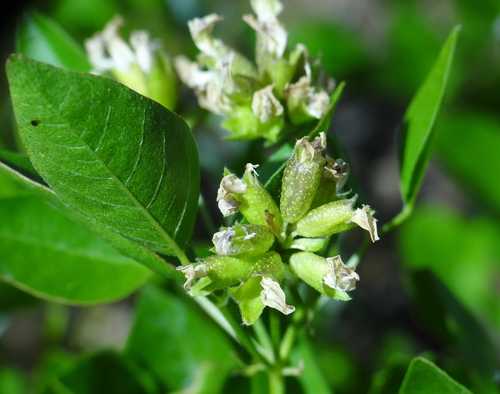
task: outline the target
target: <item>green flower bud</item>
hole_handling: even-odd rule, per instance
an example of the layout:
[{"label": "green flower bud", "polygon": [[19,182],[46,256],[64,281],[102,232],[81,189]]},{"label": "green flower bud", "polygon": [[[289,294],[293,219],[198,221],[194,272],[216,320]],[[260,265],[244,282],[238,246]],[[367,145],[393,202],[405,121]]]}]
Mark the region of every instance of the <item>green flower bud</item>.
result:
[{"label": "green flower bud", "polygon": [[372,242],[379,240],[377,230],[376,219],[372,216],[370,207],[365,204],[362,208],[352,209],[357,196],[350,199],[340,200],[329,203],[312,210],[303,218],[297,222],[296,229],[296,233],[301,236],[308,237],[321,237],[331,235],[349,230],[357,225],[369,232]]},{"label": "green flower bud", "polygon": [[321,206],[312,210],[305,216],[297,222],[296,229],[297,234],[304,237],[322,237],[342,232],[356,226],[350,221],[354,214],[353,204],[356,202],[356,196],[350,199],[348,199],[335,201]]},{"label": "green flower bud", "polygon": [[355,289],[356,283],[359,279],[358,275],[352,268],[348,267],[344,264],[339,256],[324,258],[315,254],[306,252],[294,253],[290,258],[289,263],[291,271],[299,278],[322,294],[335,299],[346,300],[350,299],[346,292]]},{"label": "green flower bud", "polygon": [[242,225],[237,222],[234,226],[225,228],[214,234],[212,241],[214,244],[214,250],[217,254],[227,256],[235,256],[254,257],[267,252],[272,245],[275,239],[268,227],[257,225],[247,224],[249,225]]},{"label": "green flower bud", "polygon": [[229,286],[233,286],[248,278],[255,262],[255,260],[226,256],[213,255],[202,259],[199,259],[197,263],[184,266],[177,267],[177,270],[181,271],[187,279],[184,285],[186,291],[190,292],[192,282],[199,278],[204,279],[201,286],[197,286],[196,290],[199,291],[203,290],[209,293],[210,292],[223,289]]},{"label": "green flower bud", "polygon": [[278,282],[284,278],[284,266],[279,255],[274,252],[267,253],[253,266],[250,278],[243,283],[236,287],[230,288],[228,290],[233,299],[239,304],[242,316],[243,323],[247,325],[253,324],[260,316],[265,306],[276,309],[285,314],[291,314],[295,309],[294,307],[286,304],[285,295]]},{"label": "green flower bud", "polygon": [[326,147],[326,135],[321,133],[311,144],[305,137],[297,141],[293,152],[287,163],[283,174],[280,206],[282,217],[285,222],[295,223],[305,215],[309,209],[314,197],[321,178],[322,170],[325,160],[321,153]]},{"label": "green flower bud", "polygon": [[243,215],[250,223],[268,227],[275,235],[279,237],[282,230],[283,224],[278,206],[263,185],[257,180],[256,166],[247,163],[247,168],[242,181],[233,174],[226,175],[222,180],[218,191],[217,200],[219,208],[225,217],[240,211]]},{"label": "green flower bud", "polygon": [[322,249],[328,241],[329,237],[322,237],[320,238],[302,238],[294,239],[290,246],[290,249],[297,249],[308,252],[316,252]]},{"label": "green flower bud", "polygon": [[322,205],[338,200],[341,190],[347,180],[349,172],[349,166],[341,159],[334,160],[329,157],[326,157],[327,163],[322,172],[322,176],[313,201],[311,205],[311,210]]}]

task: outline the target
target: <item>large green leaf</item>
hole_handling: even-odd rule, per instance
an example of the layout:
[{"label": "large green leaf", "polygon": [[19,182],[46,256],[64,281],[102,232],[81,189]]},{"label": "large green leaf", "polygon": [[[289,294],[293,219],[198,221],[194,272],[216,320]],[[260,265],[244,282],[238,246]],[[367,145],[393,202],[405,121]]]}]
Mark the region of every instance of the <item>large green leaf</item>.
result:
[{"label": "large green leaf", "polygon": [[416,357],[410,364],[399,392],[401,394],[472,394],[469,390],[455,381],[448,375],[431,362],[421,357]]},{"label": "large green leaf", "polygon": [[[136,316],[126,349],[125,354],[154,373],[165,389],[176,390],[192,385],[193,390],[185,392],[208,393],[216,393],[220,392],[230,370],[236,367],[236,362],[232,355],[231,345],[222,331],[207,318],[203,316],[188,297],[176,297],[150,285],[142,290],[136,305]],[[198,391],[194,391],[194,386],[199,387]]]},{"label": "large green leaf", "polygon": [[[125,255],[132,258],[160,275],[173,279],[182,280],[183,276],[174,266],[168,263],[155,253],[135,243],[115,232],[86,217],[62,203],[51,189],[36,181],[39,176],[17,166],[11,167],[14,163],[9,162],[8,165],[0,160],[0,174],[13,180],[19,185],[27,191],[44,199],[76,222],[88,228],[108,242]],[[20,189],[14,189],[5,195],[0,192],[0,197],[11,196],[15,196],[20,194]]]},{"label": "large green leaf", "polygon": [[428,162],[433,131],[435,122],[440,109],[449,75],[460,28],[456,27],[449,36],[441,51],[437,60],[427,78],[411,102],[404,118],[403,131],[401,146],[401,176],[400,183],[403,200],[406,206],[412,207],[418,193]]},{"label": "large green leaf", "polygon": [[31,60],[19,55],[14,55],[8,60],[7,71],[13,104],[21,136],[34,167],[64,203],[96,223],[124,236],[145,247],[170,255],[176,255],[187,264],[182,249],[186,246],[193,229],[199,192],[199,164],[196,145],[188,127],[182,119],[162,106],[107,78],[65,70]]},{"label": "large green leaf", "polygon": [[57,66],[74,70],[88,72],[92,68],[83,50],[61,26],[51,19],[35,11],[31,11],[24,20],[18,32],[17,39],[17,51],[28,57]]},{"label": "large green leaf", "polygon": [[0,278],[9,283],[36,296],[55,301],[73,304],[92,304],[112,301],[125,297],[147,281],[151,274],[149,270],[121,254],[88,230],[79,226],[37,197],[25,196],[0,200],[0,248],[2,255],[0,262]]}]

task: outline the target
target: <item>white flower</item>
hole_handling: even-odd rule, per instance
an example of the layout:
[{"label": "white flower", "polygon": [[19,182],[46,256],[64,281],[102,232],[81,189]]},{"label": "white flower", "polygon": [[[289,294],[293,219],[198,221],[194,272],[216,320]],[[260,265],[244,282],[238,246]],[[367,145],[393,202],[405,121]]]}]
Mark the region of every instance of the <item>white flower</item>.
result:
[{"label": "white flower", "polygon": [[247,186],[245,182],[244,182],[235,175],[231,174],[226,176],[222,179],[218,190],[217,197],[218,206],[224,217],[229,216],[237,212],[239,207],[242,204],[236,200],[233,196],[233,194],[243,194],[245,191]]},{"label": "white flower", "polygon": [[121,72],[127,72],[133,64],[137,64],[143,73],[149,73],[152,67],[153,61],[158,45],[151,42],[149,38],[149,34],[145,31],[133,31],[130,39],[132,48],[123,40],[119,34],[119,29],[124,23],[123,19],[120,15],[116,15],[105,27],[103,31],[86,40],[85,45],[89,59],[96,72],[101,73],[115,68]]},{"label": "white flower", "polygon": [[179,271],[186,277],[186,281],[184,285],[184,288],[188,293],[191,289],[191,284],[195,279],[202,278],[207,276],[206,268],[205,264],[190,264],[186,266],[180,266],[176,268]]},{"label": "white flower", "polygon": [[193,41],[200,51],[215,59],[219,59],[227,54],[229,50],[222,41],[213,37],[211,33],[215,24],[223,20],[223,18],[214,13],[201,18],[195,18],[187,22]]},{"label": "white flower", "polygon": [[274,95],[272,91],[275,85],[276,84],[271,84],[262,89],[255,92],[253,96],[252,105],[252,110],[255,116],[260,119],[261,123],[266,123],[270,121],[275,117],[279,116],[283,114],[283,107]]}]

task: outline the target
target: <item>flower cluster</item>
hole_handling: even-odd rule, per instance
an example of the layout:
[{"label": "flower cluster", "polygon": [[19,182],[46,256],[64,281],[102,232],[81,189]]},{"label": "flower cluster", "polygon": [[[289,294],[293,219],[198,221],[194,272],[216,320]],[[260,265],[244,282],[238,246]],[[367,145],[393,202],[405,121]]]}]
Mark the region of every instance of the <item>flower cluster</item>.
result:
[{"label": "flower cluster", "polygon": [[237,222],[231,227],[223,228],[213,236],[213,255],[186,266],[177,268],[186,276],[185,289],[193,296],[209,294],[214,291],[227,289],[232,298],[239,304],[244,324],[254,324],[266,305],[287,314],[293,312],[295,308],[286,303],[285,294],[280,284],[285,277],[285,265],[278,251],[298,250],[289,257],[287,262],[291,272],[323,295],[340,300],[350,299],[346,292],[354,289],[359,277],[353,268],[346,266],[339,256],[325,258],[317,254],[327,243],[331,236],[358,226],[369,232],[372,242],[378,240],[376,221],[368,205],[355,209],[356,196],[350,198],[342,190],[348,176],[348,165],[340,159],[335,160],[322,154],[326,146],[326,137],[323,132],[311,142],[305,137],[298,140],[283,172],[279,206],[258,178],[255,165],[247,164],[245,175],[241,178],[226,170],[218,191],[217,200],[220,211],[225,217],[240,212],[244,218],[241,223]]},{"label": "flower cluster", "polygon": [[287,50],[287,32],[277,18],[283,7],[279,0],[251,0],[251,5],[256,15],[244,15],[243,20],[256,31],[256,66],[241,54],[212,36],[213,25],[223,20],[221,16],[213,14],[191,20],[188,24],[192,39],[200,51],[195,63],[182,55],[174,58],[174,65],[181,80],[196,93],[200,106],[225,118],[221,126],[233,133],[227,139],[253,139],[264,137],[270,145],[278,140],[285,124],[289,126],[298,125],[315,119],[319,119],[328,111],[330,104],[329,92],[333,90],[334,84],[333,80],[325,77],[317,61],[311,61],[306,48],[302,45],[298,45],[292,50]]},{"label": "flower cluster", "polygon": [[133,31],[130,37],[130,46],[120,37],[119,30],[124,22],[121,16],[117,15],[107,23],[104,29],[85,41],[85,46],[88,57],[93,67],[93,73],[98,74],[109,72],[115,79],[139,93],[156,101],[168,108],[173,109],[177,100],[177,80],[169,59],[162,50],[159,42],[150,40],[149,33],[143,30]]}]

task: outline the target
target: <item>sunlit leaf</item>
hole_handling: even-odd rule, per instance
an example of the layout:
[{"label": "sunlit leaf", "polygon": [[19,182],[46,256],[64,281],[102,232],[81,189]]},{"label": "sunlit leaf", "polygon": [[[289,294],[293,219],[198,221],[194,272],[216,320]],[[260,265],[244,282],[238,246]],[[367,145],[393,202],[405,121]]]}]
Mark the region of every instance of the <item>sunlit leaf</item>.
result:
[{"label": "sunlit leaf", "polygon": [[401,394],[434,394],[438,393],[443,394],[472,394],[469,390],[455,381],[447,374],[436,366],[436,365],[422,357],[417,357],[411,362],[404,380],[399,392]]},{"label": "sunlit leaf", "polygon": [[107,78],[60,69],[16,55],[10,58],[7,69],[12,99],[21,137],[32,162],[37,171],[64,203],[96,223],[124,236],[143,246],[165,254],[181,256],[193,230],[199,191],[199,165],[197,151],[191,132],[181,118],[158,104]]},{"label": "sunlit leaf", "polygon": [[413,205],[427,167],[434,125],[440,109],[449,75],[460,28],[456,27],[452,32],[444,45],[434,66],[410,104],[404,119],[403,132],[401,146],[401,190],[404,203],[409,206]]},{"label": "sunlit leaf", "polygon": [[5,281],[35,296],[55,301],[73,304],[90,304],[106,302],[123,298],[145,283],[151,274],[149,270],[121,254],[88,230],[79,226],[37,197],[28,196],[0,200],[0,248],[2,255],[0,262],[0,278]]}]

